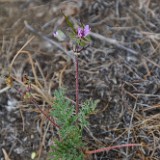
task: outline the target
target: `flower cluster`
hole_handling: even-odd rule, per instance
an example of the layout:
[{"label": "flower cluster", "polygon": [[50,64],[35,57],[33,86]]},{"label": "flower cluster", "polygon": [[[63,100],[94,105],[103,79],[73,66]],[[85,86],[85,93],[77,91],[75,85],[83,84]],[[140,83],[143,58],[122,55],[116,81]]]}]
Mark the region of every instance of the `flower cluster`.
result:
[{"label": "flower cluster", "polygon": [[[75,28],[74,24],[68,19],[70,18],[64,15],[65,18],[68,26],[70,27],[71,31],[69,34],[69,36],[73,42],[73,48],[74,52],[79,53],[83,50],[87,48],[89,45],[91,40],[89,34],[91,30],[90,26],[87,24],[88,25],[84,25],[82,24],[77,27],[79,28]],[[60,41],[64,41],[65,39],[65,34],[60,30],[55,31],[57,32],[53,32],[53,36],[55,37]]]},{"label": "flower cluster", "polygon": [[78,27],[77,33],[79,38],[81,38],[85,37],[89,34],[91,29],[90,29],[89,25],[86,25],[84,28]]},{"label": "flower cluster", "polygon": [[[86,25],[84,28],[80,27],[78,27],[77,32],[77,36],[80,38],[84,38],[89,35],[91,29],[90,29],[89,25]],[[59,30],[55,32],[53,32],[53,36],[58,38],[59,40],[59,36],[60,38],[62,33],[60,32],[63,32]]]}]

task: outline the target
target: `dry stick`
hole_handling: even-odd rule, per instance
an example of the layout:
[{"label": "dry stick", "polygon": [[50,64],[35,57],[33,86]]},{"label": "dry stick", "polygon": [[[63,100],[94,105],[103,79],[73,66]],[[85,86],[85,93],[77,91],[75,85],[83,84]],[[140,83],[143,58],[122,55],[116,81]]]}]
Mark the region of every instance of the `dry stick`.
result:
[{"label": "dry stick", "polygon": [[8,155],[5,149],[3,148],[2,147],[2,151],[4,155],[5,160],[11,160]]},{"label": "dry stick", "polygon": [[[32,58],[30,54],[30,52],[22,50],[24,46],[17,52],[17,53],[14,57],[10,66],[10,68],[11,68],[15,60],[19,54],[27,54],[29,58],[29,59],[32,69],[35,79],[36,83],[42,88],[41,84],[39,82],[36,74],[35,67],[34,67]],[[38,91],[49,104],[50,104],[50,103],[46,95],[41,92],[39,88],[35,85],[32,84],[32,85],[36,91]],[[19,83],[21,83],[20,80]],[[17,79],[16,81],[18,81]]]},{"label": "dry stick", "polygon": [[88,154],[92,154],[102,152],[111,150],[116,149],[118,149],[124,147],[131,147],[138,146],[142,146],[142,144],[123,144],[121,145],[113,146],[99,149],[90,151],[87,151],[84,153]]},{"label": "dry stick", "polygon": [[32,36],[22,47],[16,54],[12,60],[10,66],[11,69],[15,60],[18,56],[20,53],[21,55],[21,53],[26,46],[34,39],[34,36]]},{"label": "dry stick", "polygon": [[10,86],[7,86],[7,87],[0,89],[0,93],[1,95],[4,91],[5,92],[10,89]]},{"label": "dry stick", "polygon": [[116,46],[119,48],[123,49],[135,55],[139,54],[138,53],[138,52],[132,49],[126,47],[121,44],[122,43],[114,39],[110,38],[108,38],[97,33],[90,32],[90,35],[96,38],[106,41],[106,42]]},{"label": "dry stick", "polygon": [[[136,100],[132,113],[130,122],[128,130],[128,134],[127,143],[129,143],[130,136],[131,132],[131,127],[132,129],[133,124],[132,124],[135,111],[137,106],[137,102],[138,98],[136,98]],[[126,149],[126,158],[128,158],[128,146]]]},{"label": "dry stick", "polygon": [[42,141],[40,145],[38,153],[39,153],[38,156],[38,160],[40,160],[41,155],[43,150],[43,146],[44,148],[45,146],[46,135],[49,129],[50,123],[48,123],[47,127],[44,132],[42,139]]},{"label": "dry stick", "polygon": [[56,42],[51,39],[50,39],[47,37],[41,34],[43,33],[36,31],[33,27],[29,25],[27,21],[24,21],[24,23],[27,29],[28,29],[35,35],[46,41],[55,46],[65,53],[68,54],[66,50],[60,45]]}]

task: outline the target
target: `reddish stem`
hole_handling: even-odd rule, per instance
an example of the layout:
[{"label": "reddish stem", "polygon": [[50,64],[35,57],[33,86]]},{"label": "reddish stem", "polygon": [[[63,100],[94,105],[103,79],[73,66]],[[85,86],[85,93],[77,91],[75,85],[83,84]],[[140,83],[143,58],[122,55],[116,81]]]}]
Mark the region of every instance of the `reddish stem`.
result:
[{"label": "reddish stem", "polygon": [[[34,105],[35,106],[39,109],[44,116],[51,122],[53,126],[60,128],[60,126],[55,123],[45,112],[41,109],[35,100],[31,97],[30,100]],[[29,86],[26,88],[26,92],[24,93],[23,94],[21,90],[18,90],[15,88],[18,92],[18,93],[24,95],[28,90],[30,93],[31,86]]]},{"label": "reddish stem", "polygon": [[124,147],[131,147],[138,146],[142,146],[142,144],[123,144],[121,145],[113,146],[99,149],[90,151],[87,151],[84,153],[88,154],[92,154],[101,152],[106,151],[113,150],[111,149],[116,149]]},{"label": "reddish stem", "polygon": [[75,56],[76,70],[76,114],[78,114],[79,110],[79,82],[78,81],[79,77],[78,73],[79,75],[78,70],[78,55]]},{"label": "reddish stem", "polygon": [[53,125],[54,126],[60,128],[60,126],[55,123],[47,114],[43,111],[35,101],[31,98],[31,101],[41,112]]}]

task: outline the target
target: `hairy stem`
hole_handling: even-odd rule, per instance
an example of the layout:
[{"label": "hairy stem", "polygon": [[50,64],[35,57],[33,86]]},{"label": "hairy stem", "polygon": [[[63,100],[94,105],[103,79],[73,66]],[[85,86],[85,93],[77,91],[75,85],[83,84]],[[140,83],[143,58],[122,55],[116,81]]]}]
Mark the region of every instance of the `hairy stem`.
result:
[{"label": "hairy stem", "polygon": [[75,75],[76,81],[76,114],[78,114],[79,110],[79,83],[78,78],[79,80],[78,66],[78,55],[76,55],[75,58],[76,72],[76,77]]}]

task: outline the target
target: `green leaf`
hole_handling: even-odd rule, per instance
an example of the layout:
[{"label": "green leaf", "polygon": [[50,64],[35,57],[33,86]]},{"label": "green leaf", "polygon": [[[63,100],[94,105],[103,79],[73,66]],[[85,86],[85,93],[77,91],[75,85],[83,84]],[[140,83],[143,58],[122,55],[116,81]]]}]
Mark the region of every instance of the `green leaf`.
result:
[{"label": "green leaf", "polygon": [[92,41],[91,40],[91,37],[90,36],[86,36],[85,38],[84,36],[84,40],[88,42]]},{"label": "green leaf", "polygon": [[76,39],[76,42],[79,46],[83,47],[87,44],[81,39]]},{"label": "green leaf", "polygon": [[51,147],[52,151],[51,155],[53,155],[54,159],[55,160],[83,160],[84,158],[84,154],[81,150],[81,148],[85,147],[85,143],[83,142],[82,135],[83,128],[87,125],[88,125],[87,116],[95,109],[96,105],[99,102],[89,100],[84,103],[78,115],[76,114],[75,113],[75,106],[71,105],[71,102],[67,99],[65,97],[64,90],[62,89],[63,90],[55,91],[54,96],[55,94],[55,100],[53,105],[53,109],[51,113],[54,117],[60,126],[61,127],[58,131],[58,134],[60,138],[60,140],[56,139],[55,141],[54,139],[54,146]]},{"label": "green leaf", "polygon": [[68,26],[71,28],[74,33],[76,33],[76,31],[74,27],[74,24],[70,21],[68,16],[66,16],[62,11],[63,16],[64,16]]}]

